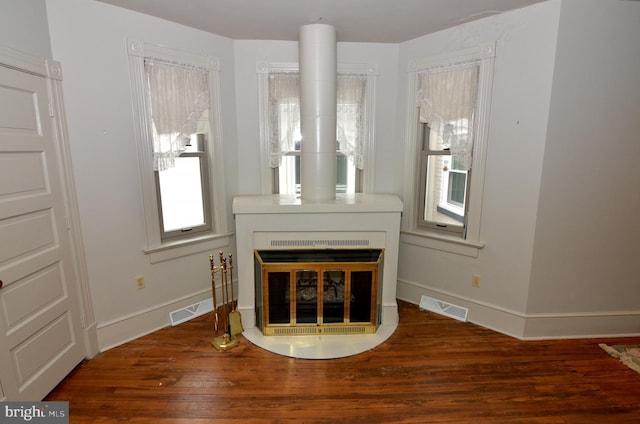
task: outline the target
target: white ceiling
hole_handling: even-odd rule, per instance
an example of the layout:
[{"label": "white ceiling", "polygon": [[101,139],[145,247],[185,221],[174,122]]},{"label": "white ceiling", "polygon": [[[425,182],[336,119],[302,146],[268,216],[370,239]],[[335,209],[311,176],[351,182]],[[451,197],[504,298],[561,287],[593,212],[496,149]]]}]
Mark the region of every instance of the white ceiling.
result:
[{"label": "white ceiling", "polygon": [[136,11],[234,39],[297,40],[299,27],[312,23],[325,23],[335,26],[338,42],[358,42],[399,43],[466,22],[541,2],[547,0],[97,0],[102,2]]}]

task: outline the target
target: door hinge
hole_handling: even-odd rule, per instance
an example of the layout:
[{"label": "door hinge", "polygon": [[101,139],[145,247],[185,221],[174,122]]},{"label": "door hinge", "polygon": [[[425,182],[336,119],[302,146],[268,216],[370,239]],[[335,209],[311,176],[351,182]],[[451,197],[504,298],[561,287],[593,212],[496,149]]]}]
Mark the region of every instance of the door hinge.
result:
[{"label": "door hinge", "polygon": [[53,118],[54,116],[55,118],[54,108],[52,103],[50,103],[48,104],[49,110],[49,116]]}]

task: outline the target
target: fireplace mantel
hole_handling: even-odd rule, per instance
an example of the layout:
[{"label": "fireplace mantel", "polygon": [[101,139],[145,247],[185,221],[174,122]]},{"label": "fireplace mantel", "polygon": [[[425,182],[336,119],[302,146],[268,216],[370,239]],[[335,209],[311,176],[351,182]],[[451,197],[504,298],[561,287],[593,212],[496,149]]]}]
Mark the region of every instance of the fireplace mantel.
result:
[{"label": "fireplace mantel", "polygon": [[[234,197],[233,207],[236,223],[236,233],[238,273],[238,309],[241,313],[245,337],[254,343],[274,352],[294,357],[319,358],[346,356],[370,349],[383,341],[394,332],[398,319],[396,292],[400,218],[402,203],[397,196],[389,194],[338,194],[334,200],[318,202],[309,202],[292,195],[247,195]],[[382,283],[382,300],[381,323],[376,335],[311,336],[276,337],[263,336],[255,326],[254,263],[253,255],[255,249],[310,248],[342,248],[354,246],[364,248],[381,248],[385,250]],[[304,346],[304,352],[296,352],[295,346]],[[338,352],[326,347],[330,345],[339,346]],[[360,338],[364,343],[356,342]]]},{"label": "fireplace mantel", "polygon": [[374,213],[385,212],[398,213],[402,212],[402,203],[397,196],[389,194],[372,194],[357,193],[353,194],[337,194],[335,200],[318,202],[303,201],[298,195],[246,195],[234,197],[233,208],[234,214],[304,213]]}]

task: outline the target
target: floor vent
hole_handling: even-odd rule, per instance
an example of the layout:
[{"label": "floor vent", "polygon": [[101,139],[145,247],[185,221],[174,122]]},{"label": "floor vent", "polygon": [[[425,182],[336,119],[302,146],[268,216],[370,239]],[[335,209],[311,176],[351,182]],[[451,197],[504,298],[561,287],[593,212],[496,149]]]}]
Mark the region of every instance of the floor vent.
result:
[{"label": "floor vent", "polygon": [[213,304],[212,299],[208,299],[198,303],[188,306],[172,312],[170,314],[171,325],[174,326],[190,320],[197,317],[205,314],[213,310]]},{"label": "floor vent", "polygon": [[421,309],[430,311],[458,320],[465,322],[467,321],[468,309],[426,296],[422,296],[419,306]]}]

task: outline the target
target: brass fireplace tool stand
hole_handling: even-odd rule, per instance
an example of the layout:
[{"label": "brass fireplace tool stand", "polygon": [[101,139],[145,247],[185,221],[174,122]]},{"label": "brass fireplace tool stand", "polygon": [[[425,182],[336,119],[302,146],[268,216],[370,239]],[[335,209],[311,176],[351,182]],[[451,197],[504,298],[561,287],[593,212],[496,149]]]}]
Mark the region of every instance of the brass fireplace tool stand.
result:
[{"label": "brass fireplace tool stand", "polygon": [[[221,250],[219,253],[219,266],[214,266],[214,255],[209,256],[213,297],[214,321],[214,328],[217,334],[220,327],[224,329],[224,334],[215,338],[212,343],[215,348],[220,351],[226,351],[238,345],[239,341],[231,332],[230,317],[230,313],[233,313],[233,277],[231,277],[231,296],[229,296],[229,282],[227,278],[228,269],[233,270],[232,255],[229,253],[229,268],[226,260]],[[222,301],[223,316],[221,322],[219,321],[216,288],[216,283],[215,276],[216,272],[220,272]],[[231,303],[231,308],[228,304]]]}]

